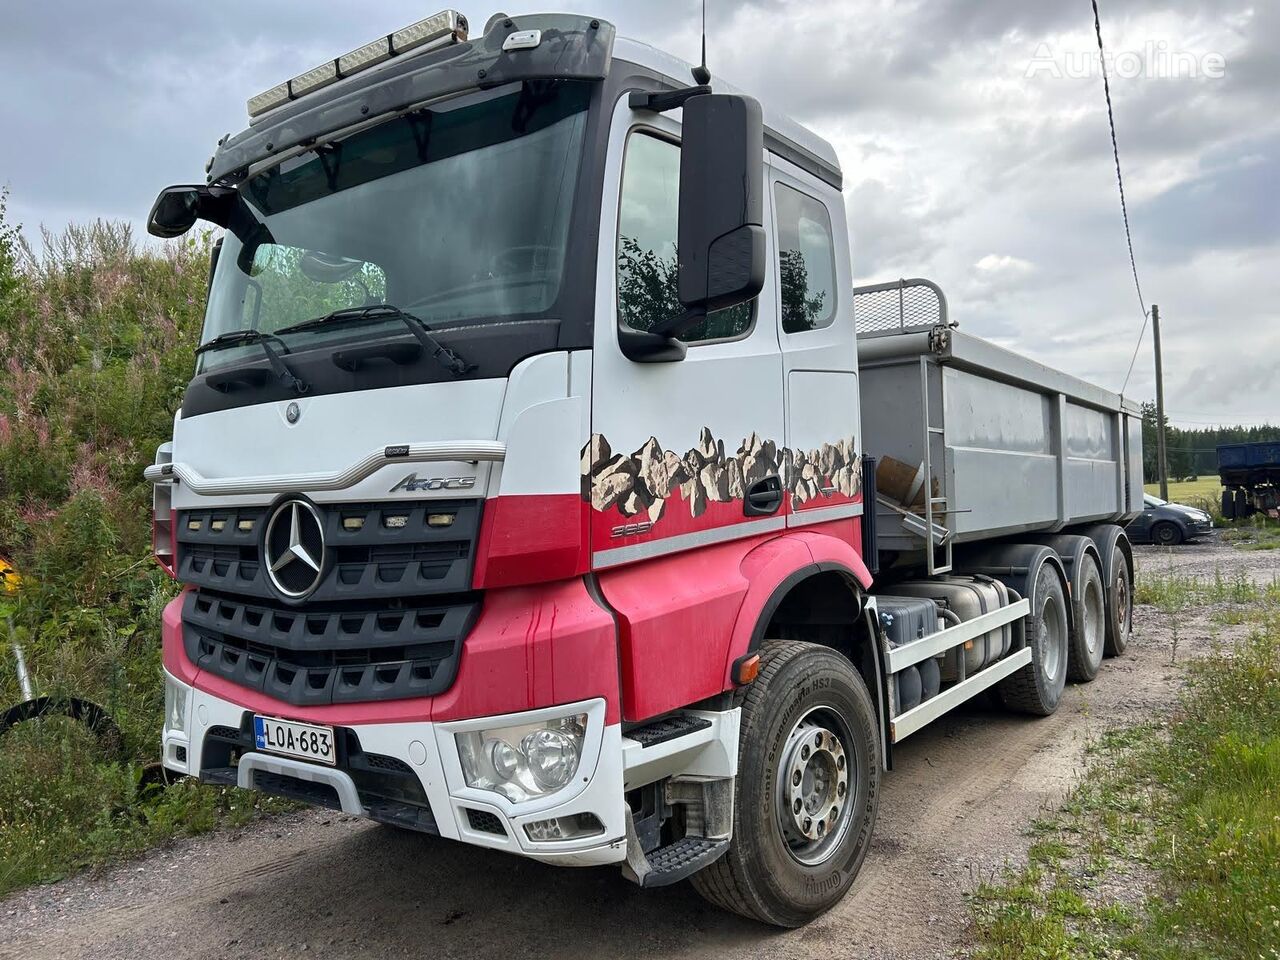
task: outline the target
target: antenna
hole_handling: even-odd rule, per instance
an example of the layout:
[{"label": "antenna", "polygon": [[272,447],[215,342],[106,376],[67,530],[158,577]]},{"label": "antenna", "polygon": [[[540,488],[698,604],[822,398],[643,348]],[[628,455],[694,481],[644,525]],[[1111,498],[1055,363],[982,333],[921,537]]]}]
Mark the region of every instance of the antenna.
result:
[{"label": "antenna", "polygon": [[706,0],[702,0],[701,7],[701,63],[691,71],[696,84],[705,86],[710,83],[711,73],[707,66],[706,41]]}]

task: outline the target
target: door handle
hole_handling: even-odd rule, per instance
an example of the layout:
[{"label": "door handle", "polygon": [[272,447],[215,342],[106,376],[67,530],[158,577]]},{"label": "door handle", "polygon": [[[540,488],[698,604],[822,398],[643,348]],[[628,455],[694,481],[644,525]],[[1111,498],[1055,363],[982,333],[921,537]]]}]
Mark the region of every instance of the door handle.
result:
[{"label": "door handle", "polygon": [[744,516],[768,516],[778,512],[783,502],[783,490],[780,478],[775,475],[765,478],[751,485],[746,492],[743,502],[743,510]]}]

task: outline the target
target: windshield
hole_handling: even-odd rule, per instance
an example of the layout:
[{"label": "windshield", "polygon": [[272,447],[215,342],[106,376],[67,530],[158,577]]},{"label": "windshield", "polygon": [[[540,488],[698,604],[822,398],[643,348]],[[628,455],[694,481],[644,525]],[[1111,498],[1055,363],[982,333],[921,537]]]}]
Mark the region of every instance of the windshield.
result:
[{"label": "windshield", "polygon": [[[271,333],[333,311],[391,303],[438,330],[548,314],[560,293],[571,210],[581,155],[590,85],[582,82],[542,81],[512,85],[434,105],[320,147],[251,176],[244,184],[214,272],[202,342],[243,329]],[[389,317],[354,327],[340,324],[281,334],[291,352],[342,339],[406,332],[402,321]],[[202,355],[201,369],[261,355],[261,348],[239,345]]]},{"label": "windshield", "polygon": [[1146,507],[1154,507],[1166,505],[1167,502],[1153,495],[1147,494],[1144,497]]}]

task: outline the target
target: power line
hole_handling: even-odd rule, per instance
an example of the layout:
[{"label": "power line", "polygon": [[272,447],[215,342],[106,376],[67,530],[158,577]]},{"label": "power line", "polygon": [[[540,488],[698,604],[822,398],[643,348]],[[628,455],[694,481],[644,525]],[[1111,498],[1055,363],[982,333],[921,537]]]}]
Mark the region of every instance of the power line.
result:
[{"label": "power line", "polygon": [[1098,46],[1100,64],[1103,80],[1118,188],[1132,273],[1144,320],[1125,380],[1120,392],[1123,394],[1131,377],[1146,329],[1149,316],[1141,288],[1134,251],[1123,180],[1109,80],[1106,64],[1105,52],[1097,0],[1091,0]]}]

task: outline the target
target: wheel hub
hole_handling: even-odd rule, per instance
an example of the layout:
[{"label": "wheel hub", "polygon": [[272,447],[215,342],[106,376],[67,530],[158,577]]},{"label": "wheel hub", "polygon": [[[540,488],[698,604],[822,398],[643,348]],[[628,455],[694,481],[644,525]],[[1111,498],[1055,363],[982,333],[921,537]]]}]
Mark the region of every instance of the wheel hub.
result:
[{"label": "wheel hub", "polygon": [[784,824],[789,834],[807,841],[820,841],[835,831],[848,800],[849,776],[847,755],[840,738],[831,730],[817,722],[803,722],[793,730],[784,753],[782,797],[786,820]]}]

